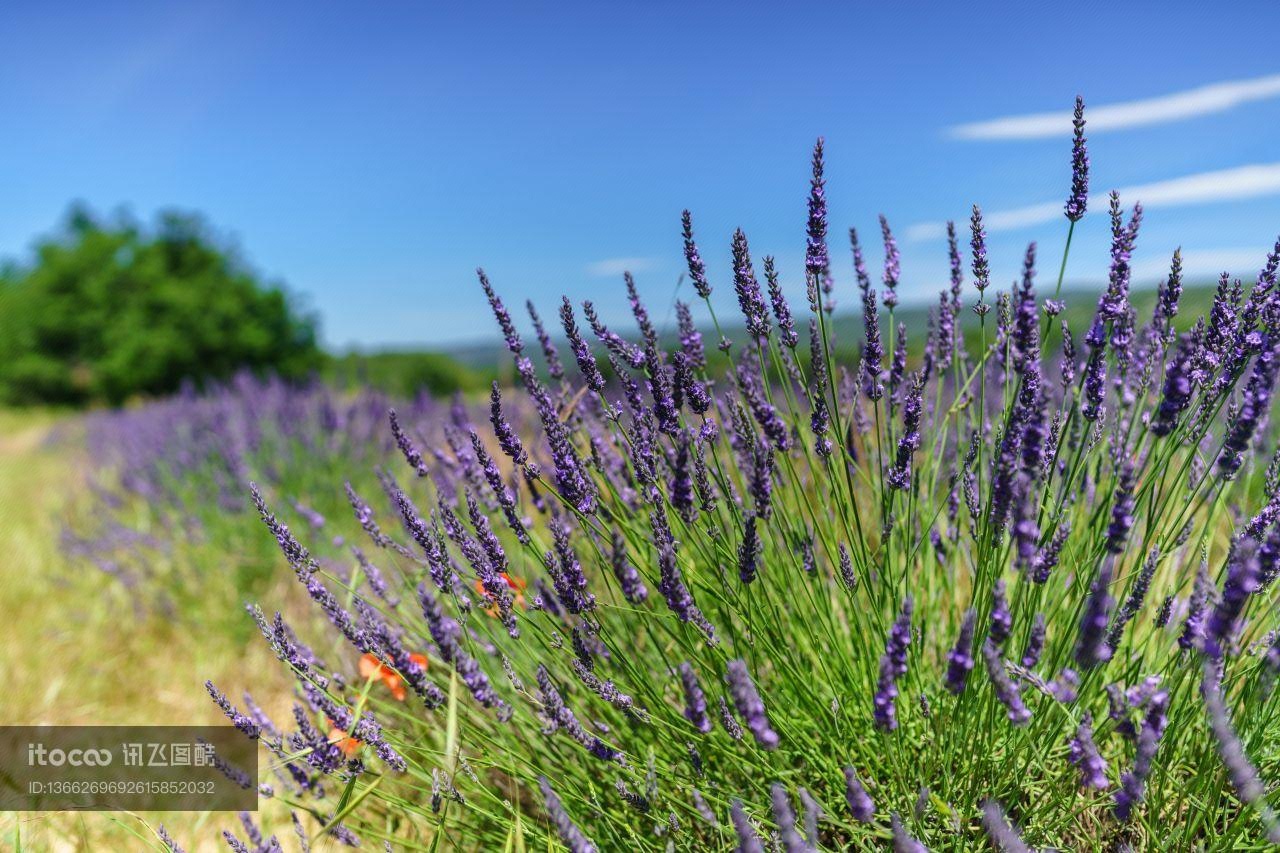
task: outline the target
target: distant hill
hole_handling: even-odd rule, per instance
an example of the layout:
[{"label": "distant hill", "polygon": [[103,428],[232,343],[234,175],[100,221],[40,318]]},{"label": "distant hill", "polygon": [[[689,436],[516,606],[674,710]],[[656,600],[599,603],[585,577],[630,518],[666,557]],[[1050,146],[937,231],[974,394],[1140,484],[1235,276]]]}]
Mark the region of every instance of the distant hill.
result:
[{"label": "distant hill", "polygon": [[[454,361],[463,370],[481,377],[511,379],[513,374],[509,354],[496,335],[492,342],[482,342],[451,348],[447,356],[437,352],[433,356]],[[1079,346],[1096,308],[1096,301],[1103,285],[1065,284],[1061,296],[1067,305],[1063,315]],[[854,364],[860,351],[863,334],[862,315],[860,311],[838,309],[833,316],[832,332],[838,358],[842,363]],[[1184,285],[1178,322],[1180,328],[1186,328],[1210,308],[1216,286],[1215,282],[1201,281]],[[934,304],[900,305],[894,312],[894,321],[905,325],[908,331],[909,353],[917,358],[922,350],[927,321]],[[961,327],[966,335],[977,336],[980,324],[972,309],[977,294],[969,285],[962,296],[965,306]],[[1131,300],[1138,312],[1140,325],[1150,317],[1156,295],[1155,289],[1134,290]],[[731,321],[721,312],[721,324],[726,336],[736,343],[745,339],[745,329],[734,310]],[[634,321],[628,316],[606,318],[612,329],[627,338],[634,337]],[[674,348],[677,344],[673,320],[670,328],[660,329],[664,346]],[[716,333],[709,323],[699,327],[709,350],[715,346]],[[801,347],[806,348],[807,315],[797,315],[798,324],[803,322]],[[540,352],[535,344],[525,349],[541,367]],[[651,312],[656,316],[666,316],[665,306],[652,305]],[[887,331],[888,312],[881,308],[882,331]],[[993,288],[987,292],[987,301],[994,304],[997,290]],[[1061,344],[1057,333],[1047,345],[1055,349]],[[987,329],[994,328],[995,314],[987,314]],[[846,303],[851,306],[855,301],[846,294]],[[556,338],[564,359],[562,339]],[[397,356],[406,358],[414,354],[406,352]]]}]

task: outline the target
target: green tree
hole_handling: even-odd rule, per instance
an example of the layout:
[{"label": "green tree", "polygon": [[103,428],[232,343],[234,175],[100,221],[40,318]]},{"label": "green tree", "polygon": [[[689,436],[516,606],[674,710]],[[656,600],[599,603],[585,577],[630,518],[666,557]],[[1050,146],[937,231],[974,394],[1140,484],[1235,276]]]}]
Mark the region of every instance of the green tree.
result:
[{"label": "green tree", "polygon": [[123,213],[104,219],[75,204],[58,232],[38,241],[30,264],[10,264],[0,271],[0,398],[11,403],[119,403],[133,396],[169,393],[189,379],[198,383],[225,378],[242,368],[300,378],[323,363],[316,339],[316,319],[300,311],[280,285],[263,281],[240,257],[235,248],[219,239],[199,215],[172,211],[161,213],[149,229]]}]

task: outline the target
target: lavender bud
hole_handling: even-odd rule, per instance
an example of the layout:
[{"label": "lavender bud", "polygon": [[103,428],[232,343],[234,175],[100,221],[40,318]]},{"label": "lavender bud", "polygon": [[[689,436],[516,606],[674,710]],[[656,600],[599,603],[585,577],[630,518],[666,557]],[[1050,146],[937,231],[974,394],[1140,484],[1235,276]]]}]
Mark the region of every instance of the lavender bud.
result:
[{"label": "lavender bud", "polygon": [[556,793],[545,776],[539,776],[539,784],[545,803],[549,820],[556,829],[562,840],[571,853],[596,853],[597,848],[573,822]]},{"label": "lavender bud", "polygon": [[735,708],[755,738],[758,745],[767,750],[775,749],[780,741],[777,733],[771,728],[765,708],[754,683],[749,675],[745,661],[738,659],[728,662],[726,669],[726,673]]},{"label": "lavender bud", "polygon": [[851,813],[854,819],[862,823],[870,823],[874,820],[875,808],[874,803],[862,784],[853,768],[846,766],[844,772],[846,783],[846,799]]},{"label": "lavender bud", "polygon": [[1080,771],[1080,783],[1083,787],[1103,790],[1110,786],[1106,775],[1107,765],[1093,740],[1092,717],[1085,712],[1074,737],[1069,740],[1069,753],[1068,760]]},{"label": "lavender bud", "polygon": [[947,690],[957,696],[963,692],[969,672],[975,667],[972,651],[977,612],[971,607],[965,612],[957,639],[954,646],[948,653],[948,666],[945,685]]},{"label": "lavender bud", "polygon": [[1003,853],[1030,853],[1031,848],[1025,844],[1015,828],[1008,822],[1005,814],[999,803],[993,800],[987,800],[983,805],[983,814],[982,823],[985,831],[995,847]]},{"label": "lavender bud", "polygon": [[989,639],[982,645],[982,653],[991,682],[999,701],[1006,707],[1009,720],[1016,726],[1026,725],[1030,721],[1032,714],[1023,702],[1019,685],[1011,679],[1006,671],[999,649]]},{"label": "lavender bud", "polygon": [[1090,668],[1111,659],[1112,651],[1106,641],[1107,628],[1111,609],[1114,602],[1108,591],[1111,578],[1111,564],[1108,559],[1101,567],[1090,589],[1081,620],[1077,645],[1075,651],[1075,659],[1082,668]]},{"label": "lavender bud", "polygon": [[735,797],[731,804],[731,818],[738,840],[737,853],[765,853],[764,843],[756,832],[745,812],[742,801]]},{"label": "lavender bud", "polygon": [[1043,650],[1046,636],[1046,626],[1044,613],[1036,613],[1034,619],[1028,642],[1021,661],[1022,666],[1028,669],[1034,668],[1038,663]]},{"label": "lavender bud", "polygon": [[1085,122],[1084,115],[1084,103],[1082,97],[1077,96],[1074,111],[1073,124],[1072,173],[1071,191],[1065,206],[1066,217],[1073,223],[1080,220],[1086,212],[1088,196],[1089,160],[1084,133]]},{"label": "lavender bud", "polygon": [[996,581],[993,591],[993,602],[990,621],[989,637],[998,647],[1002,647],[1009,636],[1012,629],[1012,614],[1009,609],[1006,593],[1006,586],[1004,581],[1001,579]]},{"label": "lavender bud", "polygon": [[707,705],[705,695],[698,681],[697,676],[692,667],[689,663],[685,662],[680,665],[679,670],[685,696],[685,706],[684,715],[694,726],[698,730],[705,733],[710,732],[713,724],[707,714]]}]

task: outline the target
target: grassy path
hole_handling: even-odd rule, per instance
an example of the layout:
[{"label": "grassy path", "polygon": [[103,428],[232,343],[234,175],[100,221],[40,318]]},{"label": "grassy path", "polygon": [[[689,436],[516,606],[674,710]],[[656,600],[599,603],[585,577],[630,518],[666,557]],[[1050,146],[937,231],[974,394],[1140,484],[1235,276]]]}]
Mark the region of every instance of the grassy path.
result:
[{"label": "grassy path", "polygon": [[[276,668],[268,666],[261,643],[237,649],[227,637],[192,635],[155,616],[136,613],[118,584],[91,566],[71,565],[59,551],[61,524],[75,508],[84,486],[84,458],[74,419],[42,412],[0,413],[0,694],[0,724],[203,724],[223,721],[202,688],[205,677],[234,688],[248,684],[253,671],[255,688]],[[24,851],[159,850],[144,840],[153,837],[146,824],[164,823],[188,850],[225,849],[215,838],[236,819],[224,814],[24,814],[0,813],[0,849],[10,849],[18,830]]]}]

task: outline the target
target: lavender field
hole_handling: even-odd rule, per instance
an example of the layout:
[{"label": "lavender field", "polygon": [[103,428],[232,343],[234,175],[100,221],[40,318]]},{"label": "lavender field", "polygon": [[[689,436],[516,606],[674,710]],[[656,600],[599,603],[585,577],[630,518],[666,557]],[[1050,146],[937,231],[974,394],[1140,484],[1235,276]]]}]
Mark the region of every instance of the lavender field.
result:
[{"label": "lavender field", "polygon": [[[1077,99],[1057,243],[1026,246],[1016,282],[995,282],[982,209],[945,226],[949,273],[923,323],[901,323],[902,253],[888,218],[870,235],[830,221],[822,139],[812,148],[803,251],[804,302],[787,300],[782,263],[737,230],[725,246],[706,242],[688,210],[679,223],[686,285],[673,302],[620,275],[632,316],[608,316],[590,301],[538,305],[482,270],[468,304],[492,314],[511,366],[487,393],[410,397],[249,375],[91,414],[16,418],[0,446],[6,506],[24,505],[16,560],[63,567],[54,579],[25,574],[7,589],[14,719],[72,723],[123,713],[230,723],[260,748],[257,813],[123,816],[97,823],[31,815],[12,824],[14,846],[118,849],[665,850],[1265,849],[1279,843],[1280,726],[1274,692],[1280,672],[1280,451],[1271,404],[1280,363],[1280,242],[1194,300],[1175,251],[1154,297],[1131,292],[1146,222],[1141,199],[1091,193],[1087,114]],[[1110,254],[1083,256],[1071,243],[1086,217],[1109,222]],[[1068,262],[1107,281],[1100,293],[1062,288]],[[731,257],[731,277],[717,279],[703,259]]]}]

